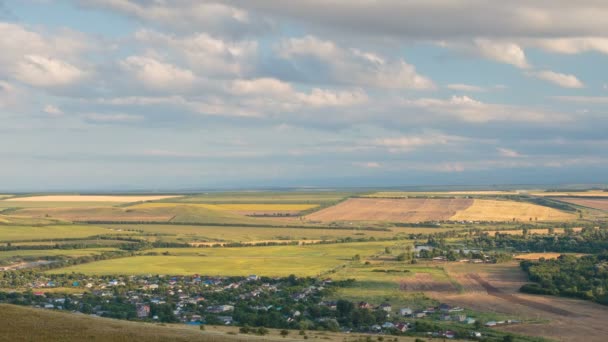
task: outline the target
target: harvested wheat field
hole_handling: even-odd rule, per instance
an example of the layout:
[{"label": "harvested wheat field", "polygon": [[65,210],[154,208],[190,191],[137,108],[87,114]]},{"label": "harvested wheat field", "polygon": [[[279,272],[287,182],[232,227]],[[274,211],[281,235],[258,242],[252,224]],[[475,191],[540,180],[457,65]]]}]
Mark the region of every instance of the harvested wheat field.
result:
[{"label": "harvested wheat field", "polygon": [[[514,230],[489,230],[483,232],[493,236],[497,234],[497,233],[505,235],[523,235],[523,229],[518,229]],[[535,228],[528,230],[528,234],[533,235],[538,235],[549,234],[549,228]],[[564,234],[565,230],[562,228],[554,228],[554,234]],[[575,232],[580,232],[582,229],[582,227],[575,227],[571,229]]]},{"label": "harvested wheat field", "polygon": [[578,257],[582,256],[585,254],[575,253],[557,253],[548,252],[544,253],[532,253],[520,254],[514,257],[515,260],[538,260],[542,258],[547,259],[556,259],[560,256],[564,254],[570,255],[574,255]]},{"label": "harvested wheat field", "polygon": [[553,208],[523,202],[488,200],[481,200],[475,199],[472,205],[454,215],[450,220],[477,221],[511,221],[514,219],[517,221],[529,221],[530,219],[541,221],[568,221],[576,218],[575,215],[557,210]]},{"label": "harvested wheat field", "polygon": [[597,198],[593,199],[589,198],[575,198],[570,197],[566,198],[553,198],[560,201],[569,203],[590,208],[595,209],[604,210],[608,210],[608,198]]},{"label": "harvested wheat field", "polygon": [[415,198],[389,199],[353,198],[334,206],[324,209],[307,216],[308,219],[315,221],[378,221],[401,222],[450,221],[511,221],[515,219],[519,221],[526,221],[530,219],[542,221],[561,221],[574,219],[575,216],[552,208],[526,203],[508,201],[461,199],[441,199],[437,198],[429,199]]},{"label": "harvested wheat field", "polygon": [[156,196],[152,195],[138,196],[107,196],[85,195],[49,195],[45,196],[18,197],[6,199],[5,201],[9,202],[106,202],[125,203],[157,200],[180,197],[182,196]]},{"label": "harvested wheat field", "polygon": [[608,197],[608,191],[596,190],[591,190],[589,191],[584,191],[562,192],[537,192],[531,193],[529,194],[535,196],[550,197]]},{"label": "harvested wheat field", "polygon": [[[312,209],[318,207],[318,204],[267,204],[263,203],[239,204],[205,204],[197,203],[195,204],[188,204],[188,206],[202,208],[210,210],[226,212],[242,215],[266,215],[270,216],[275,215],[296,215],[302,211]],[[184,206],[184,203],[142,203],[128,207],[134,209],[165,208],[180,206]]]},{"label": "harvested wheat field", "polygon": [[451,304],[473,309],[479,311],[503,314],[513,319],[538,321],[543,323],[535,324],[529,323],[504,326],[496,329],[506,330],[527,335],[540,336],[562,341],[576,341],[581,336],[585,336],[585,341],[604,341],[608,333],[608,326],[605,319],[608,314],[608,307],[587,301],[551,296],[530,295],[519,293],[519,288],[527,282],[526,274],[519,268],[518,263],[513,262],[502,264],[464,264],[450,263],[445,265],[446,271],[450,278],[462,285],[462,293],[439,291],[425,293],[433,298]]},{"label": "harvested wheat field", "polygon": [[319,211],[307,216],[308,219],[316,221],[379,221],[402,222],[416,222],[448,220],[459,211],[469,207],[473,202],[473,200],[467,199],[382,199],[360,198],[351,198],[346,201],[334,206]]}]

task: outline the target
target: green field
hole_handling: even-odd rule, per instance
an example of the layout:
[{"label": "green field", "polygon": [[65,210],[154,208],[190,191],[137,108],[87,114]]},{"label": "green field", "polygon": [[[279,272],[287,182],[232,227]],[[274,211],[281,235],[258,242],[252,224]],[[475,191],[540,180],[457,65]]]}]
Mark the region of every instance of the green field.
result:
[{"label": "green field", "polygon": [[89,225],[62,225],[40,226],[22,226],[0,225],[0,242],[21,241],[37,240],[58,239],[84,238],[97,235],[116,234],[127,233],[112,230],[107,228]]},{"label": "green field", "polygon": [[60,249],[38,250],[20,250],[4,251],[0,251],[0,261],[9,259],[17,257],[37,257],[60,256],[77,257],[100,254],[104,252],[115,251],[118,249],[112,248],[91,248],[89,249],[68,249],[64,250]]},{"label": "green field", "polygon": [[[227,276],[243,276],[251,274],[256,274],[262,276],[286,276],[292,274],[303,276],[316,276],[324,272],[341,265],[348,264],[354,255],[369,256],[383,251],[386,246],[391,246],[392,242],[368,242],[360,243],[296,246],[250,247],[236,248],[202,248],[158,249],[144,252],[151,252],[160,254],[154,256],[140,256],[102,261],[49,271],[53,273],[69,273],[73,272],[89,274],[196,274]],[[160,253],[169,252],[167,256]]]},{"label": "green field", "polygon": [[141,224],[105,224],[100,226],[116,229],[143,231],[146,235],[155,234],[162,235],[156,237],[150,236],[146,238],[167,241],[179,241],[183,242],[204,241],[240,242],[276,240],[332,240],[350,237],[354,239],[369,238],[390,238],[400,235],[423,233],[424,234],[439,232],[452,229],[430,228],[413,228],[391,227],[390,231],[370,230],[318,228],[261,227],[217,226],[173,225],[167,224],[163,225]]}]

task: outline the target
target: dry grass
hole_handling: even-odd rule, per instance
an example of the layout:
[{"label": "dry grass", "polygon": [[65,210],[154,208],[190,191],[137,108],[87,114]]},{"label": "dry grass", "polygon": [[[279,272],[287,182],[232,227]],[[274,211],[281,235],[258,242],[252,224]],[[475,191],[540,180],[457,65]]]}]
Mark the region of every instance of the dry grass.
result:
[{"label": "dry grass", "polygon": [[20,197],[7,199],[6,202],[106,202],[125,203],[157,200],[180,197],[182,196],[155,196],[151,195],[141,196],[104,196],[82,195],[48,195],[46,196],[42,196]]},{"label": "dry grass", "polygon": [[[279,329],[269,329],[269,334],[262,337],[250,334],[246,335],[238,333],[239,328],[231,326],[206,326],[205,331],[200,331],[198,327],[179,324],[158,324],[131,322],[60,312],[9,305],[0,305],[0,337],[0,341],[114,341],[122,342],[139,341],[164,341],[201,341],[218,342],[241,341],[303,341],[297,331],[291,331],[287,337],[281,337]],[[309,340],[341,341],[354,341],[365,340],[368,335],[360,334],[349,334],[318,331],[306,331]],[[391,337],[391,340],[401,342],[413,342],[415,337]],[[377,336],[372,336],[375,341]]]},{"label": "dry grass", "polygon": [[516,256],[515,257],[516,260],[538,260],[542,258],[547,259],[556,259],[560,256],[564,254],[576,255],[577,256],[582,256],[583,254],[561,253],[554,253],[549,252],[545,253],[532,253],[520,254]]},{"label": "dry grass", "polygon": [[324,209],[307,216],[308,219],[315,221],[378,221],[401,222],[419,222],[439,220],[447,220],[459,211],[465,209],[473,203],[473,200],[467,199],[383,199],[361,198],[353,198],[334,206]]},{"label": "dry grass", "polygon": [[512,195],[516,195],[522,192],[517,190],[511,191],[497,191],[489,190],[481,191],[456,191],[434,192],[406,192],[394,191],[378,192],[363,196],[365,197],[376,198],[405,198],[426,196],[433,197],[467,196],[489,196]]},{"label": "dry grass", "polygon": [[543,221],[567,221],[575,219],[575,215],[567,213],[548,207],[522,202],[507,201],[485,200],[475,199],[472,205],[453,216],[450,220],[475,221],[511,221],[514,219],[517,221],[529,221],[529,219]]}]

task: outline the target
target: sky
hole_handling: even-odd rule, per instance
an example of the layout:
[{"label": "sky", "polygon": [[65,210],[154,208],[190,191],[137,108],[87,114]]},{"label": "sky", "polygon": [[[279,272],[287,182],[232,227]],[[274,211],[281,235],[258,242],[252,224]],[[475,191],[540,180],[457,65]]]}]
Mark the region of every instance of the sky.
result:
[{"label": "sky", "polygon": [[255,0],[0,0],[0,191],[97,190],[288,187],[458,185],[608,183],[608,0],[499,1],[489,0],[313,0],[299,1]]}]

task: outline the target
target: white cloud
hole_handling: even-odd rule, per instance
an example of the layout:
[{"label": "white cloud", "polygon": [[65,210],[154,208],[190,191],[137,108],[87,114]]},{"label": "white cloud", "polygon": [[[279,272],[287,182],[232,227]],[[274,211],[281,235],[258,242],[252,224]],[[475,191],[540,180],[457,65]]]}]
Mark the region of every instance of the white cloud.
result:
[{"label": "white cloud", "polygon": [[66,86],[78,82],[86,76],[85,72],[70,64],[62,61],[37,55],[26,55],[23,60],[17,63],[14,73],[14,77],[21,82],[31,85],[41,87]]},{"label": "white cloud", "polygon": [[560,101],[577,103],[588,104],[608,104],[608,97],[604,96],[555,96],[551,98],[553,98]]},{"label": "white cloud", "polygon": [[37,87],[50,87],[71,85],[83,79],[87,74],[80,65],[82,61],[81,53],[92,49],[87,38],[83,34],[65,30],[53,35],[47,35],[29,30],[20,25],[0,22],[0,73],[0,77],[13,78],[21,82]]},{"label": "white cloud", "polygon": [[546,122],[550,122],[567,121],[571,119],[566,115],[521,107],[498,104],[487,104],[467,96],[452,96],[449,100],[430,98],[423,98],[412,100],[403,100],[402,105],[408,107],[412,107],[422,109],[443,116],[450,116],[455,117],[467,122],[476,123],[484,123],[494,121]]},{"label": "white cloud", "polygon": [[474,43],[478,53],[483,57],[502,63],[510,64],[523,69],[531,67],[527,60],[524,50],[519,45],[510,42],[494,41],[486,39],[475,39]]},{"label": "white cloud", "polygon": [[346,49],[338,46],[333,42],[312,36],[308,36],[301,38],[292,38],[284,40],[279,47],[279,56],[305,68],[306,58],[313,58],[325,64],[330,70],[330,76],[335,82],[352,85],[391,89],[417,89],[422,90],[435,88],[434,83],[428,78],[417,73],[415,67],[401,59],[388,61],[378,55],[356,49]]},{"label": "white cloud", "polygon": [[551,71],[541,71],[537,72],[532,72],[528,73],[529,75],[552,83],[565,88],[583,88],[584,85],[576,76],[567,74],[559,73]]},{"label": "white cloud", "polygon": [[155,90],[161,90],[171,92],[178,91],[190,88],[196,82],[196,77],[192,71],[175,66],[171,64],[162,62],[150,57],[140,56],[131,56],[120,62],[121,67],[127,72],[134,76],[138,80],[147,88]]},{"label": "white cloud", "polygon": [[52,117],[59,117],[64,115],[64,112],[58,107],[54,105],[50,105],[50,104],[44,107],[43,111],[47,114]]},{"label": "white cloud", "polygon": [[405,152],[409,152],[421,147],[437,145],[448,145],[465,142],[469,140],[468,138],[434,133],[429,133],[429,134],[406,136],[391,138],[383,138],[377,139],[372,142],[373,146],[383,147],[387,148],[389,152],[394,153]]},{"label": "white cloud", "polygon": [[240,41],[229,41],[213,37],[206,33],[199,33],[183,37],[165,34],[148,30],[138,30],[135,35],[137,40],[145,45],[148,49],[152,47],[164,53],[168,53],[184,59],[191,68],[206,75],[244,75],[251,71],[253,63],[256,58],[258,43],[250,40]]},{"label": "white cloud", "polygon": [[608,38],[600,37],[578,37],[576,38],[558,38],[534,39],[524,40],[523,43],[531,46],[538,47],[547,51],[556,53],[567,54],[578,54],[586,52],[595,51],[605,54],[608,54]]},{"label": "white cloud", "polygon": [[465,84],[457,83],[459,84],[448,84],[447,87],[448,89],[466,92],[485,92],[486,90],[485,88],[477,86]]},{"label": "white cloud", "polygon": [[510,158],[518,158],[523,156],[518,152],[514,150],[506,148],[497,148],[497,150],[500,156]]}]

